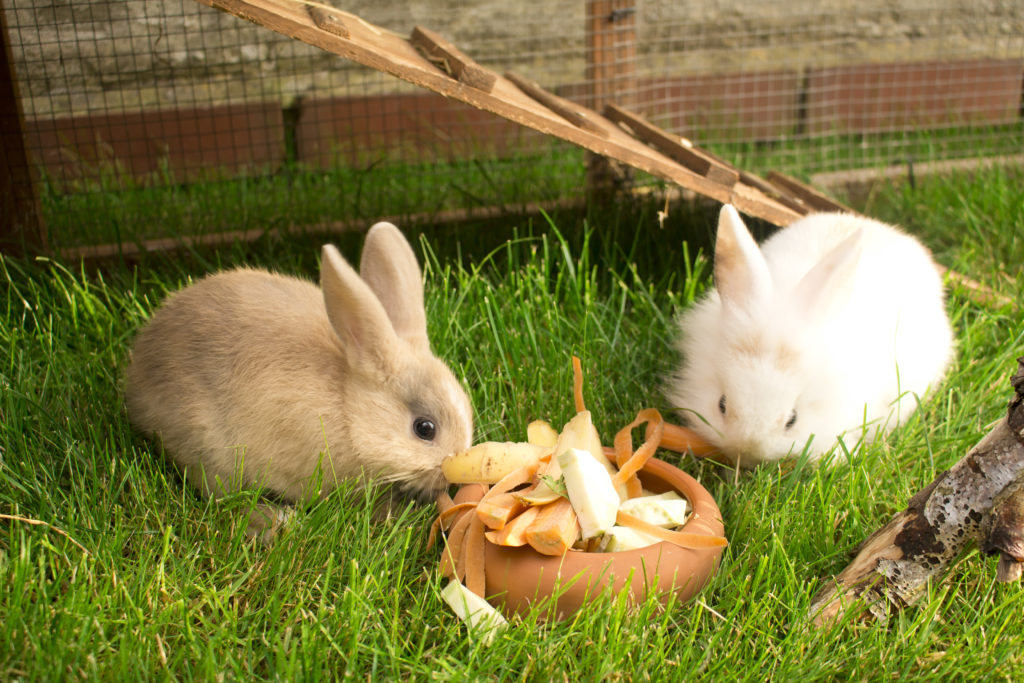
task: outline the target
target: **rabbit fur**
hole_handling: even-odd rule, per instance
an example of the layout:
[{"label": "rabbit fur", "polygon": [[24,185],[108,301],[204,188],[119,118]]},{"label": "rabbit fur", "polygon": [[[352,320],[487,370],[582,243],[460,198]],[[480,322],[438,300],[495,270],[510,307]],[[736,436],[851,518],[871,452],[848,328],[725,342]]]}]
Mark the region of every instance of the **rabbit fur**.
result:
[{"label": "rabbit fur", "polygon": [[665,391],[668,401],[685,416],[691,427],[719,448],[727,459],[746,468],[803,454],[816,461],[832,449],[840,438],[849,450],[899,425],[914,411],[922,395],[941,380],[953,355],[953,336],[944,305],[942,278],[928,250],[916,239],[894,227],[853,214],[825,213],[809,215],[776,232],[760,249],[733,206],[726,204],[720,212],[714,259],[715,289],[680,316],[678,348],[684,360]]},{"label": "rabbit fur", "polygon": [[427,335],[421,274],[412,248],[394,225],[379,222],[366,233],[359,275],[331,244],[322,248],[321,285],[248,267],[211,275],[169,296],[137,337],[126,373],[125,396],[129,419],[139,431],[159,439],[168,457],[184,469],[186,479],[207,495],[216,497],[241,487],[261,487],[289,503],[325,495],[343,479],[358,478],[390,483],[415,498],[430,499],[447,486],[439,468],[443,457],[469,447],[473,428],[469,398],[448,367],[431,353]]}]

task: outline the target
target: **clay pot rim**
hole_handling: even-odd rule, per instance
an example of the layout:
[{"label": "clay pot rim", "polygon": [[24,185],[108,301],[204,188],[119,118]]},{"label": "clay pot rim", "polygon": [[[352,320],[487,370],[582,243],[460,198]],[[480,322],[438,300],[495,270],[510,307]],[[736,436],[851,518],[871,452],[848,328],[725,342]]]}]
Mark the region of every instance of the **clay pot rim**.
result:
[{"label": "clay pot rim", "polygon": [[[675,490],[689,501],[694,512],[684,525],[678,528],[680,532],[724,536],[724,526],[719,508],[710,493],[693,477],[684,471],[660,459],[651,458],[640,472],[640,476],[648,475],[656,477],[668,485],[668,489]],[[667,541],[660,541],[644,547],[624,551],[608,552],[592,552],[576,549],[570,549],[565,556],[549,556],[539,553],[528,546],[516,548],[495,544],[485,539],[486,544],[505,551],[519,550],[535,554],[540,561],[554,559],[562,560],[567,555],[592,557],[594,563],[607,562],[609,558],[627,556],[631,554],[646,555],[654,548],[664,545],[672,546],[672,549],[701,551],[709,549],[683,548]],[[683,486],[681,491],[669,482],[669,477],[680,479]]]},{"label": "clay pot rim", "polygon": [[[533,601],[552,596],[554,588],[564,581],[572,582],[557,599],[559,615],[573,613],[593,597],[591,581],[604,582],[610,567],[615,576],[614,566],[642,569],[625,585],[625,573],[619,573],[617,590],[628,589],[639,599],[652,587],[647,579],[658,578],[657,590],[662,591],[668,587],[664,582],[668,581],[678,596],[685,601],[702,588],[715,573],[724,547],[684,548],[665,541],[626,551],[608,553],[571,550],[560,556],[543,555],[528,547],[505,547],[485,541],[485,554],[487,558],[487,593],[515,612],[524,613]],[[711,495],[696,479],[676,467],[658,459],[651,459],[639,474],[646,485],[653,482],[652,491],[676,490],[691,502],[695,511],[680,530],[689,533],[724,536],[724,526],[719,509]]]}]

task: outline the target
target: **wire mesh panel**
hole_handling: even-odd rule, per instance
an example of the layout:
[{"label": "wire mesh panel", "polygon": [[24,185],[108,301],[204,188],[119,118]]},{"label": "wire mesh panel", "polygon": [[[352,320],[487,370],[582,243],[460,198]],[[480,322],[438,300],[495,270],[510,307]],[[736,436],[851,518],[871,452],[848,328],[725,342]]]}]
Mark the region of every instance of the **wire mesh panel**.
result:
[{"label": "wire mesh panel", "polygon": [[[243,229],[257,230],[456,211],[482,206],[503,207],[580,197],[586,181],[583,152],[500,119],[189,0],[9,0],[2,6],[23,119],[24,143],[39,174],[44,218],[57,246]],[[550,90],[594,108],[612,101],[753,171],[776,169],[798,173],[1020,150],[1022,86],[1024,78],[1024,7],[1021,3],[948,0],[850,3],[645,0],[581,0],[575,3],[481,0],[384,3],[354,0],[341,8],[378,29],[408,36],[415,25],[430,27],[489,69],[522,73]]]},{"label": "wire mesh panel", "polygon": [[1021,78],[1024,56],[1024,7],[1019,3],[934,2],[786,3],[678,3],[649,1],[643,4],[639,98],[667,125],[745,163],[800,172],[825,171],[919,159],[970,156],[984,150],[1001,151],[1021,145]]},{"label": "wire mesh panel", "polygon": [[[337,221],[364,222],[375,218],[560,199],[582,191],[582,154],[501,119],[415,88],[392,78],[188,0],[138,0],[79,3],[23,0],[5,8],[25,122],[26,142],[41,172],[47,222],[56,243],[94,242],[256,227],[270,228]],[[346,8],[375,26],[407,35],[415,23],[459,36],[460,46],[483,64],[500,71],[516,66],[536,77],[551,74],[564,81],[569,70],[581,71],[582,13],[554,22],[542,16],[523,18],[515,7],[491,7],[480,19],[472,2],[422,8],[416,3],[359,3]],[[111,216],[105,224],[89,224],[95,216]]]}]

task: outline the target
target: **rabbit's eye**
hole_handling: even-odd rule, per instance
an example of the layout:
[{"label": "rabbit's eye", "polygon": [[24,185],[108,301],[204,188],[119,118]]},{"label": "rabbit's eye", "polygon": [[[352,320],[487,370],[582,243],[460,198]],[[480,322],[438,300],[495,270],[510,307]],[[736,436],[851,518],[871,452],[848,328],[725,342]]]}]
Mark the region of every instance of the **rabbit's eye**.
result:
[{"label": "rabbit's eye", "polygon": [[436,435],[437,429],[435,422],[431,418],[419,417],[414,420],[413,427],[413,431],[417,437],[425,441],[433,441]]},{"label": "rabbit's eye", "polygon": [[721,414],[725,416],[726,410],[726,397],[723,393],[718,402],[718,407]]},{"label": "rabbit's eye", "polygon": [[795,409],[791,411],[784,428],[789,429],[793,427],[797,420],[797,413]]}]

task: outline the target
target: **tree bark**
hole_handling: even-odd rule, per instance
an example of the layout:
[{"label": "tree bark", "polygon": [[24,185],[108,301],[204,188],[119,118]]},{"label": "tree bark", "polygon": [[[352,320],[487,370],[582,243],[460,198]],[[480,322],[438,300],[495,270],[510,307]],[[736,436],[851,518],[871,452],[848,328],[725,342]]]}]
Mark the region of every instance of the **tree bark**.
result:
[{"label": "tree bark", "polygon": [[879,620],[915,601],[933,578],[941,576],[971,543],[978,543],[983,552],[1001,554],[998,576],[1003,581],[1020,577],[1024,550],[1024,358],[1020,358],[1017,374],[1011,379],[1015,391],[1007,415],[951,469],[940,474],[926,487],[912,497],[906,508],[863,542],[852,562],[814,597],[809,612],[817,625],[830,623],[845,609],[855,606]]}]

